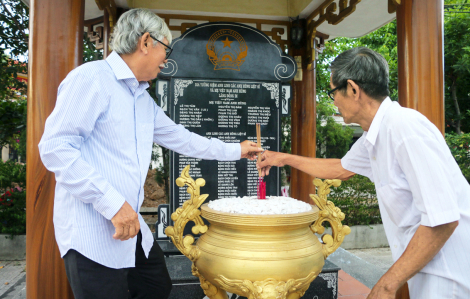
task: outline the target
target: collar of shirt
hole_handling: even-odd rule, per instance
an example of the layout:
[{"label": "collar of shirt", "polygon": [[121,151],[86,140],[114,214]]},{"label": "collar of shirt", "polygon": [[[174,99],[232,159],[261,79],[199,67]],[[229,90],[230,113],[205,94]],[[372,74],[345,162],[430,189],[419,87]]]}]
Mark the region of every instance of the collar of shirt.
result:
[{"label": "collar of shirt", "polygon": [[128,87],[132,94],[135,94],[138,88],[141,90],[143,90],[149,87],[148,82],[138,82],[132,71],[122,58],[114,50],[106,59],[106,61],[110,66],[116,76],[117,80],[122,80]]},{"label": "collar of shirt", "polygon": [[382,121],[388,108],[392,105],[392,101],[388,96],[381,104],[375,116],[374,117],[370,127],[368,131],[363,133],[367,134],[366,135],[366,139],[363,141],[369,143],[373,146],[375,145]]}]

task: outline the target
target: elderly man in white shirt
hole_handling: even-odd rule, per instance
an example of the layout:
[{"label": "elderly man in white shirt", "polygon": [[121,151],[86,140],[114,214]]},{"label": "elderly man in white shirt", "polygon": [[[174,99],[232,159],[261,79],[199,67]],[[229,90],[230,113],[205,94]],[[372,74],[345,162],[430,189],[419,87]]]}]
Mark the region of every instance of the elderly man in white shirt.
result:
[{"label": "elderly man in white shirt", "polygon": [[338,56],[331,64],[330,95],[346,123],[359,123],[365,132],[342,159],[319,159],[266,151],[257,166],[269,175],[269,167],[289,165],[316,177],[330,179],[334,178],[346,180],[356,174],[367,176],[375,183],[382,219],[395,263],[380,279],[369,294],[368,299],[393,299],[399,288],[408,281],[411,299],[470,298],[470,186],[462,174],[441,133],[426,117],[414,110],[402,107],[396,102],[390,101],[388,86],[389,81],[388,64],[381,55],[369,49],[361,47],[346,51]]}]

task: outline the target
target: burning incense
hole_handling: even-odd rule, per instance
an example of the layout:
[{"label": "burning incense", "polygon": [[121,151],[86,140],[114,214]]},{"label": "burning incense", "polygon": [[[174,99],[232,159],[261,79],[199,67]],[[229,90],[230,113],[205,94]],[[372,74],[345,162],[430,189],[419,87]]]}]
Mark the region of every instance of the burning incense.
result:
[{"label": "burning incense", "polygon": [[[258,169],[259,175],[258,181],[257,192],[258,199],[266,199],[266,182],[263,181],[263,177],[261,175],[261,169]],[[260,149],[261,147],[261,128],[259,123],[256,124],[257,141],[257,145]],[[260,161],[261,157],[261,153],[258,153],[258,161]]]}]

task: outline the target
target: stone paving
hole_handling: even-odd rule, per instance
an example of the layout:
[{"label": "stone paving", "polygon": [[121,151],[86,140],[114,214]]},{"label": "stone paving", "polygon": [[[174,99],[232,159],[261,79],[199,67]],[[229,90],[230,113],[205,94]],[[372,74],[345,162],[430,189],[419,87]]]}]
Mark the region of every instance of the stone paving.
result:
[{"label": "stone paving", "polygon": [[0,261],[0,299],[21,299],[26,298],[26,263],[25,259],[20,261]]},{"label": "stone paving", "polygon": [[340,270],[338,274],[338,299],[366,299],[371,290],[371,289],[366,286],[342,270]]},{"label": "stone paving", "polygon": [[[335,262],[342,259],[343,261],[342,265],[337,265],[346,270],[348,273],[342,270],[339,271],[338,276],[338,299],[366,299],[370,291],[382,274],[386,272],[393,263],[391,253],[389,248],[358,249],[344,251],[344,253],[340,247],[339,252],[340,257],[342,258],[336,257]],[[364,271],[377,276],[371,276],[359,275],[359,273]]]},{"label": "stone paving", "polygon": [[[369,289],[371,289],[382,275],[386,272],[393,263],[390,248],[357,249],[351,250],[345,250],[340,248],[328,258],[328,259],[343,269],[340,274],[338,285],[339,298],[349,299],[360,298],[366,298]],[[26,298],[26,260],[20,261],[0,261],[0,299],[22,299]]]},{"label": "stone paving", "polygon": [[374,265],[379,268],[385,272],[394,264],[390,248],[388,247],[386,248],[381,248],[359,249],[348,249],[347,251],[367,262]]}]

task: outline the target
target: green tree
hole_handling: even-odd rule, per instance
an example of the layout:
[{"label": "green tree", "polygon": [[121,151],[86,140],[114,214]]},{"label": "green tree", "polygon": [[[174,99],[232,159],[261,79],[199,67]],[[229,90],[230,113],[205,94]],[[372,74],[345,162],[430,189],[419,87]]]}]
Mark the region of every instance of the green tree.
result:
[{"label": "green tree", "polygon": [[[8,144],[19,153],[23,160],[26,158],[26,122],[27,118],[25,97],[27,92],[27,85],[23,82],[17,79],[17,73],[27,73],[28,43],[29,9],[21,0],[0,0],[0,25],[2,30],[0,33],[0,146],[4,146]],[[97,50],[95,44],[90,41],[86,32],[83,39],[83,62],[103,59],[103,50]]]},{"label": "green tree", "polygon": [[446,141],[449,147],[451,152],[460,168],[464,176],[470,184],[470,133],[463,134],[447,133],[446,132],[445,137]]},{"label": "green tree", "polygon": [[468,1],[446,1],[444,18],[444,52],[445,74],[445,108],[446,132],[454,132],[458,134],[462,132],[470,132],[470,95],[469,93],[470,83],[470,7]]},{"label": "green tree", "polygon": [[29,18],[29,8],[19,0],[0,0],[0,26],[1,30],[0,35],[0,99],[10,99],[17,98],[19,94],[26,95],[26,84],[16,78],[18,73],[27,73],[28,34]]},{"label": "green tree", "polygon": [[347,126],[343,126],[341,123],[337,123],[332,116],[335,112],[335,108],[331,102],[323,97],[317,101],[317,114],[316,123],[317,129],[316,152],[316,157],[331,158],[341,158],[346,154],[350,147],[352,140],[354,130]]},{"label": "green tree", "polygon": [[336,108],[327,93],[330,88],[330,74],[329,66],[336,56],[346,50],[357,46],[357,40],[346,38],[336,38],[326,43],[322,53],[318,56],[316,72],[316,106],[317,110],[316,121],[316,156],[326,158],[340,158],[345,155],[351,145],[353,134],[353,129],[336,122],[333,116],[337,113]]},{"label": "green tree", "polygon": [[0,100],[0,149],[6,145],[12,145],[16,150],[18,147],[20,136],[25,129],[26,100],[11,101],[9,100]]},{"label": "green tree", "polygon": [[389,67],[389,82],[390,98],[396,102],[398,99],[398,58],[397,45],[396,20],[395,20],[362,37],[357,39],[358,43],[358,46],[365,46],[379,53],[387,60]]}]

